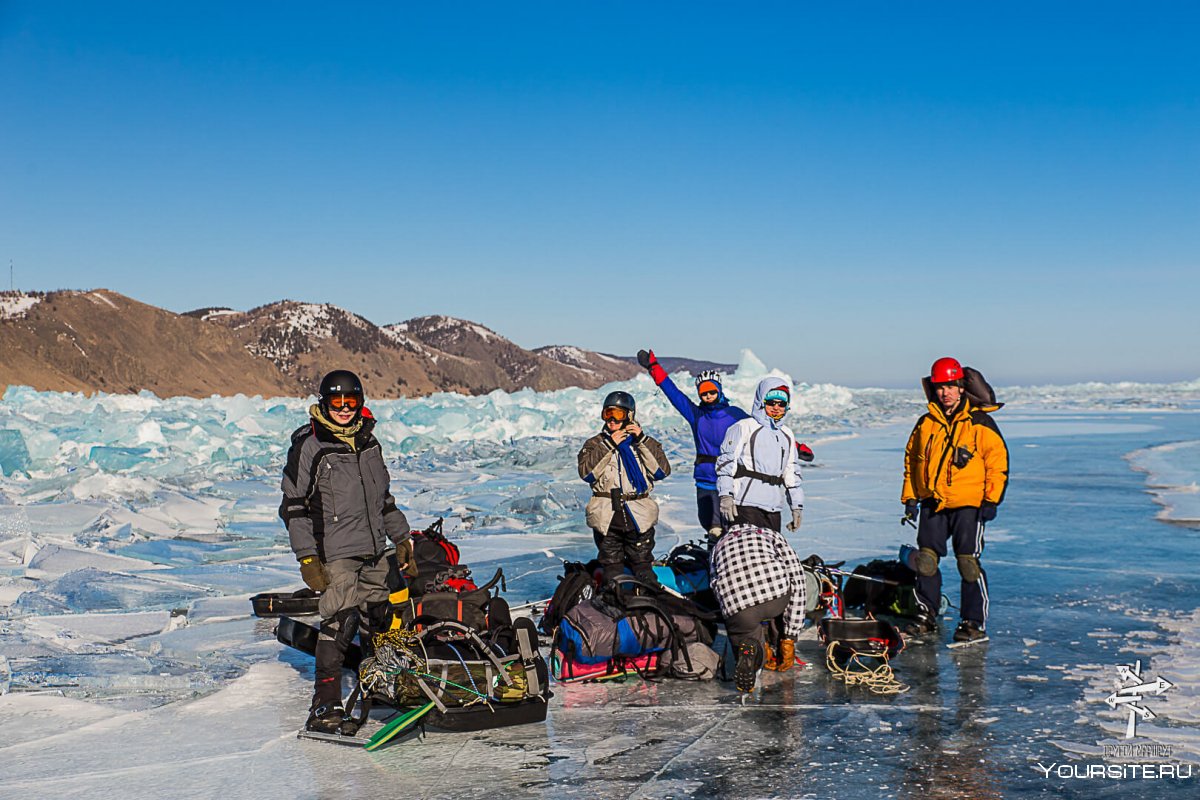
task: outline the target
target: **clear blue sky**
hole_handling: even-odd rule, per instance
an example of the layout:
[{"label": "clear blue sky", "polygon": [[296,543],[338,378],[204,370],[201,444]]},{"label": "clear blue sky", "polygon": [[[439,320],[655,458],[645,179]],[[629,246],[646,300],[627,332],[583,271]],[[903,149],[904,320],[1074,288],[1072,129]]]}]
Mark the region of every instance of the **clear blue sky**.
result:
[{"label": "clear blue sky", "polygon": [[476,319],[528,347],[564,342],[626,355],[647,344],[664,353],[734,361],[743,346],[802,381],[909,386],[936,356],[955,353],[1000,384],[1091,379],[1186,380],[1200,376],[1200,7],[1193,3],[776,3],[512,2],[485,3],[0,2],[0,258],[22,289],[106,287],[176,311],[214,304],[246,308],[283,298],[335,303],[381,324],[435,312]]}]

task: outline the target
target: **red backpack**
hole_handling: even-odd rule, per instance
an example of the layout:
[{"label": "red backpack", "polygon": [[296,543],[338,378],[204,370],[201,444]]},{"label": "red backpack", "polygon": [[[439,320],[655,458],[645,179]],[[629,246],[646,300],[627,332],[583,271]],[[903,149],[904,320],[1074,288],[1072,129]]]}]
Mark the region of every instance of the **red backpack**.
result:
[{"label": "red backpack", "polygon": [[460,554],[458,547],[446,539],[443,533],[443,519],[439,517],[428,529],[412,533],[413,552],[418,574],[416,578],[410,581],[410,592],[415,595],[421,595],[428,591],[447,589],[454,591],[469,591],[478,588],[469,576],[470,570],[459,566]]}]

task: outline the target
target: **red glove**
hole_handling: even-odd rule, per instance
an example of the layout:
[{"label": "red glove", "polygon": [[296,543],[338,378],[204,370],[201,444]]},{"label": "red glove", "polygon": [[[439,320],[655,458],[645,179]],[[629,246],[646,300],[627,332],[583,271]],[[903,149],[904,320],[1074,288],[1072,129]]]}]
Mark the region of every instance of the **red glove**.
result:
[{"label": "red glove", "polygon": [[650,375],[658,386],[667,378],[667,373],[658,362],[652,350],[640,350],[637,356],[639,364],[648,370]]}]

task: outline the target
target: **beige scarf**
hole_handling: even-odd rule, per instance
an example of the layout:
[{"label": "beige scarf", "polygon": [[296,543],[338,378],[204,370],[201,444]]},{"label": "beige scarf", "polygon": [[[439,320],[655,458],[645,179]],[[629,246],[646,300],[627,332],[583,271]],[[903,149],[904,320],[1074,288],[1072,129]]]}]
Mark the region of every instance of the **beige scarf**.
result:
[{"label": "beige scarf", "polygon": [[319,404],[313,404],[310,408],[310,416],[328,430],[337,438],[347,444],[352,450],[356,450],[355,439],[363,424],[363,419],[361,415],[351,424],[346,426],[339,425],[326,417],[322,411]]}]

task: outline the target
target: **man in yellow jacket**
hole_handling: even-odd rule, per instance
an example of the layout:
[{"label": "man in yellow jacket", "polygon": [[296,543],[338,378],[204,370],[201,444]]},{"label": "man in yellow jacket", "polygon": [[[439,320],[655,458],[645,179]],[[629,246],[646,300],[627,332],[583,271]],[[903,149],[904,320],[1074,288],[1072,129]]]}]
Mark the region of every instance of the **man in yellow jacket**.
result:
[{"label": "man in yellow jacket", "polygon": [[940,605],[942,580],[938,561],[947,555],[947,540],[952,541],[961,579],[961,621],[953,636],[956,643],[987,639],[988,593],[986,574],[980,565],[985,525],[996,517],[997,506],[1002,502],[1008,481],[1008,453],[1004,439],[990,414],[1003,405],[995,402],[994,393],[977,370],[962,367],[956,359],[938,358],[922,382],[929,400],[928,411],[916,423],[907,443],[901,501],[906,505],[904,521],[915,523],[919,515],[917,547],[908,564],[917,572],[917,601],[923,613],[905,631],[917,636],[934,631]]}]

